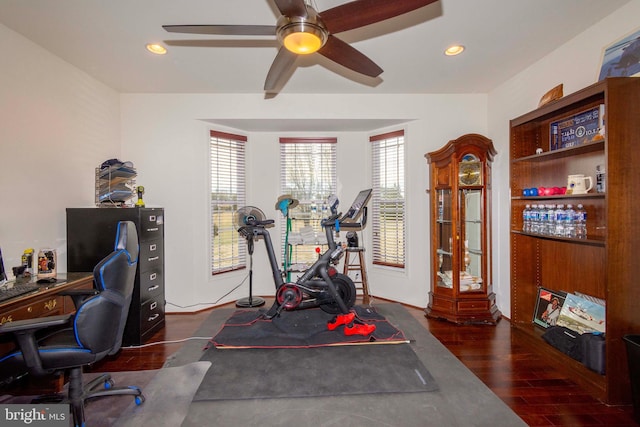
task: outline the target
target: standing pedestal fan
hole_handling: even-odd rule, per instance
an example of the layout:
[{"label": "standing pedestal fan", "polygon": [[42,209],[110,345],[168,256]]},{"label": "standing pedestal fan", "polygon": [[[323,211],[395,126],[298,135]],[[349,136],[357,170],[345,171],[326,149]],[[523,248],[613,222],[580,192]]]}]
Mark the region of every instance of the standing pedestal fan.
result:
[{"label": "standing pedestal fan", "polygon": [[250,233],[251,228],[246,226],[250,225],[250,221],[262,221],[265,219],[265,215],[259,208],[251,206],[246,206],[239,209],[236,212],[234,216],[234,225],[238,228],[238,232],[247,240],[247,250],[249,257],[249,296],[236,301],[236,306],[244,308],[259,307],[265,304],[265,300],[260,297],[254,297],[252,293],[252,278],[253,274],[252,267],[252,257],[254,249],[254,240],[256,237],[251,231]]}]

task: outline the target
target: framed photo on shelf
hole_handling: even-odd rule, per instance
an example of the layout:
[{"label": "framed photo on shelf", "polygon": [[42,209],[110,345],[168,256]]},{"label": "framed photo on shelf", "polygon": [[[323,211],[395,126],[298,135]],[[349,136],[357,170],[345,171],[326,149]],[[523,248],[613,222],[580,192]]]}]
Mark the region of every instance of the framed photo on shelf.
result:
[{"label": "framed photo on shelf", "polygon": [[533,323],[545,329],[551,326],[555,326],[566,298],[566,292],[552,290],[539,286],[533,319]]},{"label": "framed photo on shelf", "polygon": [[601,81],[608,77],[624,77],[640,75],[640,28],[612,43],[604,48],[602,56],[601,67],[598,81]]},{"label": "framed photo on shelf", "polygon": [[606,328],[606,323],[605,306],[599,303],[574,294],[568,294],[560,314],[557,324],[563,326],[581,334],[586,333],[599,332],[604,333]]}]

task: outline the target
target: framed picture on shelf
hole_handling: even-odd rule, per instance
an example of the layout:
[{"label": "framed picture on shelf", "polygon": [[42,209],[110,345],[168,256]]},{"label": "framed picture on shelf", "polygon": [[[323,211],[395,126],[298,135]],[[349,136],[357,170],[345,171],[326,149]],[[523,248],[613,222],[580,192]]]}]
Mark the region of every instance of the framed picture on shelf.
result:
[{"label": "framed picture on shelf", "polygon": [[539,287],[537,297],[535,311],[534,309],[533,323],[544,328],[555,326],[566,298],[566,292],[551,290],[543,287]]},{"label": "framed picture on shelf", "polygon": [[602,56],[601,67],[598,81],[601,81],[608,77],[624,77],[640,75],[640,28],[612,43],[604,48]]},{"label": "framed picture on shelf", "polygon": [[588,299],[574,294],[568,294],[562,308],[557,324],[563,326],[581,334],[586,333],[599,332],[604,333],[606,328],[606,323],[605,306],[592,299]]}]

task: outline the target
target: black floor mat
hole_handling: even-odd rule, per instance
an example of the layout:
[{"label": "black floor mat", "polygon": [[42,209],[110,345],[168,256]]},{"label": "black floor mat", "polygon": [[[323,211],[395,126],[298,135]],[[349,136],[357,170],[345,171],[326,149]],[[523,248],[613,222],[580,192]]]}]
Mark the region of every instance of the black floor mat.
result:
[{"label": "black floor mat", "polygon": [[332,331],[328,330],[327,323],[335,316],[316,308],[303,310],[287,311],[272,319],[265,319],[262,315],[264,311],[250,310],[238,310],[226,321],[222,328],[212,339],[212,343],[217,347],[268,348],[316,347],[331,345],[341,345],[361,343],[398,342],[406,341],[404,334],[389,322],[372,307],[354,306],[358,319],[367,324],[372,324],[377,327],[371,335],[345,335],[344,325]]}]

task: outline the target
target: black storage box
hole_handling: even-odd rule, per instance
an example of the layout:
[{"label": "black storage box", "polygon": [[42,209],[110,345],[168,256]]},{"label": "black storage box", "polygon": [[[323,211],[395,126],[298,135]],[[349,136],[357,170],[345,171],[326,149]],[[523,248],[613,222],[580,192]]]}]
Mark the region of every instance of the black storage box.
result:
[{"label": "black storage box", "polygon": [[605,373],[605,343],[604,334],[598,333],[588,333],[580,334],[568,328],[560,326],[551,326],[541,337],[548,343],[574,359],[580,361],[588,368],[602,375]]},{"label": "black storage box", "polygon": [[579,339],[580,335],[576,332],[565,327],[559,326],[551,326],[546,331],[542,336],[542,337],[546,342],[574,359],[582,362],[584,355],[584,349]]},{"label": "black storage box", "polygon": [[598,333],[585,333],[580,337],[583,347],[583,359],[582,361],[586,367],[602,375],[605,375],[605,339],[604,334]]}]

